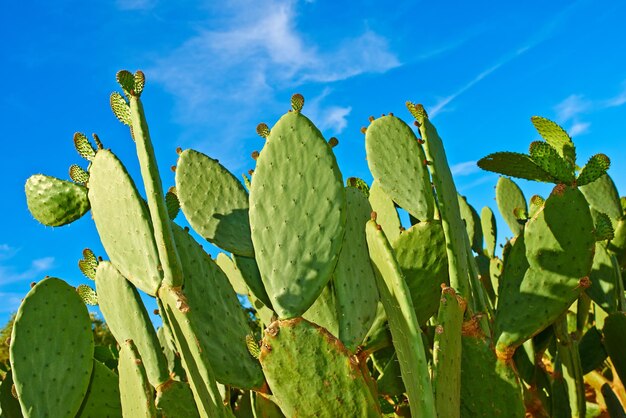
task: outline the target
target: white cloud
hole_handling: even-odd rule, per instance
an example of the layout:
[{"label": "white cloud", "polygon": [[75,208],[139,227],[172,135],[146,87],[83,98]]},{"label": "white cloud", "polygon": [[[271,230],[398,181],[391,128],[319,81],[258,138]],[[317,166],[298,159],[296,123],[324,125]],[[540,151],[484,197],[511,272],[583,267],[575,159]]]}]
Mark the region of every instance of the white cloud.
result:
[{"label": "white cloud", "polygon": [[605,108],[606,107],[608,108],[613,107],[618,107],[626,103],[626,88],[625,88],[617,95],[607,100],[603,103]]},{"label": "white cloud", "polygon": [[455,164],[450,167],[452,175],[455,176],[466,176],[480,171],[476,161],[469,161]]},{"label": "white cloud", "polygon": [[571,137],[579,136],[588,132],[590,127],[591,123],[587,122],[575,122],[567,131]]},{"label": "white cloud", "polygon": [[316,126],[323,132],[328,130],[332,134],[338,135],[346,128],[348,123],[347,118],[353,107],[343,107],[334,105],[328,106],[322,106],[322,103],[331,92],[331,89],[327,87],[323,90],[321,94],[306,102],[306,106],[307,114],[311,119],[315,121]]},{"label": "white cloud", "polygon": [[555,106],[555,108],[557,115],[557,119],[560,123],[564,123],[575,118],[581,114],[587,112],[592,106],[591,102],[582,95],[578,94],[572,94]]},{"label": "white cloud", "polygon": [[44,257],[32,261],[29,267],[23,270],[19,270],[12,265],[4,265],[0,264],[0,285],[6,285],[12,283],[39,279],[41,275],[45,273],[53,267],[55,263],[54,257]]}]

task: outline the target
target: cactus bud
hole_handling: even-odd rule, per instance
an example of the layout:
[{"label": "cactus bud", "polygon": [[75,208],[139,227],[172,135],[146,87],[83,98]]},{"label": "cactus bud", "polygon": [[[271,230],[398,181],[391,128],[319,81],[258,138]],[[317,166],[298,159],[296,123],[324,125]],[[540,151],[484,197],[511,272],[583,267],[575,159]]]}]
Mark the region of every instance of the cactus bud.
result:
[{"label": "cactus bud", "polygon": [[338,145],[339,142],[337,138],[335,137],[331,137],[328,142],[331,148],[333,148]]},{"label": "cactus bud", "polygon": [[376,221],[377,217],[377,215],[376,211],[372,211],[371,214],[371,220]]},{"label": "cactus bud", "polygon": [[260,155],[258,151],[257,152],[256,150],[251,153],[251,157],[256,161],[258,159],[259,155]]},{"label": "cactus bud", "polygon": [[263,138],[267,138],[271,132],[267,124],[263,123],[259,123],[256,128],[256,130],[257,134]]},{"label": "cactus bud", "polygon": [[365,127],[361,127],[360,132],[361,130],[361,133],[365,134],[367,130],[367,128]]},{"label": "cactus bud", "polygon": [[291,105],[292,109],[296,112],[300,112],[302,109],[304,105],[304,98],[301,94],[297,93],[292,96],[291,101]]},{"label": "cactus bud", "polygon": [[177,147],[176,149],[176,153],[179,155],[181,154],[183,150],[182,149],[181,147]]}]

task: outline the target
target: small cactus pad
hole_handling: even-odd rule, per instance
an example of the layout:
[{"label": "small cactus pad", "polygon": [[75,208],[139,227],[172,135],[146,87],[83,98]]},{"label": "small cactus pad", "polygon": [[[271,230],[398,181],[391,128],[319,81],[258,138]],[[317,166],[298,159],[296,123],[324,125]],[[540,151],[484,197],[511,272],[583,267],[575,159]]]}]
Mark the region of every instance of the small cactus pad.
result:
[{"label": "small cactus pad", "polygon": [[297,93],[291,97],[291,105],[292,109],[296,112],[300,112],[302,109],[304,105],[305,100],[303,96],[301,94]]},{"label": "small cactus pad", "polygon": [[485,242],[485,246],[486,254],[489,258],[495,257],[495,251],[497,239],[497,227],[495,217],[493,211],[489,207],[485,206],[481,211],[480,218],[481,222],[481,226]]},{"label": "small cactus pad", "polygon": [[226,251],[245,256],[252,257],[254,253],[250,236],[250,228],[248,216],[248,196],[242,184],[224,167],[216,160],[196,151],[186,150],[180,154],[176,172],[176,188],[182,211],[194,230],[203,237]]},{"label": "small cactus pad", "polygon": [[129,104],[123,96],[116,92],[113,92],[110,97],[110,105],[113,112],[117,119],[125,125],[130,126],[131,124],[131,113]]},{"label": "small cactus pad", "polygon": [[608,174],[604,174],[594,181],[584,185],[578,184],[580,190],[583,194],[591,207],[597,211],[605,213],[614,221],[616,221],[622,217],[623,212],[618,191],[612,179]]},{"label": "small cactus pad", "polygon": [[365,196],[367,198],[369,198],[369,187],[367,183],[363,180],[359,178],[355,177],[351,177],[346,180],[346,185],[349,187],[353,187],[357,189],[362,192]]},{"label": "small cactus pad", "polygon": [[169,218],[170,220],[174,220],[177,216],[180,210],[180,203],[174,188],[170,188],[165,196],[165,201]]},{"label": "small cactus pad", "polygon": [[196,340],[203,351],[209,352],[213,360],[211,364],[218,382],[246,389],[252,389],[261,385],[263,378],[258,362],[249,356],[246,345],[246,336],[250,331],[243,311],[236,295],[225,274],[195,240],[181,228],[172,223],[173,236],[181,258],[185,280],[183,289],[190,311],[185,315],[196,329]]},{"label": "small cactus pad", "polygon": [[476,253],[481,253],[483,248],[483,238],[482,229],[479,216],[476,210],[469,204],[464,196],[458,195],[458,200],[461,217],[465,224],[471,247]]},{"label": "small cactus pad", "polygon": [[48,226],[60,226],[68,224],[82,217],[90,208],[90,203],[87,197],[87,188],[78,184],[53,177],[38,174],[30,177],[26,183],[25,190],[28,208],[33,216],[41,223]]},{"label": "small cactus pad", "polygon": [[94,344],[90,318],[87,309],[73,287],[58,278],[47,278],[35,285],[26,296],[15,318],[10,348],[11,366],[16,389],[24,415],[28,417],[37,417],[42,416],[72,418],[78,411],[88,388],[93,366],[93,356]]},{"label": "small cactus pad", "polygon": [[135,89],[135,82],[134,75],[130,72],[126,70],[120,70],[116,75],[116,80],[127,96],[130,96]]},{"label": "small cactus pad", "polygon": [[517,184],[507,177],[500,177],[496,185],[496,200],[500,213],[515,236],[519,235],[522,230],[522,227],[514,213],[516,208],[523,208],[525,212],[528,210],[526,200],[521,190]]},{"label": "small cactus pad", "polygon": [[572,184],[575,175],[574,171],[575,165],[561,157],[555,149],[546,142],[536,141],[530,144],[529,152],[532,159],[536,164],[560,183]]},{"label": "small cactus pad", "polygon": [[598,179],[602,176],[605,175],[610,166],[610,159],[606,155],[602,154],[596,154],[591,157],[586,164],[582,169],[577,179],[577,185],[582,186],[591,183]]},{"label": "small cactus pad", "polygon": [[76,183],[84,185],[89,181],[89,173],[79,166],[74,164],[69,167],[69,175],[72,180]]},{"label": "small cactus pad", "polygon": [[74,134],[73,139],[74,145],[76,149],[80,156],[89,161],[92,161],[95,156],[96,152],[89,140],[83,133],[78,132]]},{"label": "small cactus pad", "polygon": [[269,385],[283,413],[289,417],[324,417],[331,418],[340,415],[348,417],[380,417],[378,402],[370,389],[364,373],[367,369],[355,356],[351,356],[340,341],[336,339],[325,330],[301,318],[296,318],[290,320],[276,321],[267,328],[261,346],[260,360]]},{"label": "small cactus pad", "polygon": [[158,416],[165,418],[170,417],[198,418],[199,414],[194,401],[192,392],[188,383],[175,380],[170,380],[165,384],[157,387],[157,392],[155,404],[158,412]]},{"label": "small cactus pad", "polygon": [[119,380],[117,375],[101,362],[94,360],[93,372],[88,390],[79,412],[75,418],[112,417],[118,417],[122,415],[119,387]]},{"label": "small cactus pad", "polygon": [[560,156],[566,160],[573,166],[576,160],[576,153],[574,145],[571,139],[564,129],[555,123],[545,118],[537,116],[532,116],[531,121],[536,129],[546,142],[556,150]]},{"label": "small cactus pad", "polygon": [[525,413],[521,384],[511,363],[507,363],[497,359],[487,340],[473,336],[462,336],[461,386],[461,418],[525,418]]},{"label": "small cactus pad", "polygon": [[86,305],[97,306],[98,304],[98,298],[96,293],[93,289],[86,285],[82,284],[75,289],[83,301]]},{"label": "small cactus pad", "polygon": [[394,242],[400,236],[401,226],[400,220],[395,205],[391,199],[382,189],[376,179],[372,184],[369,194],[369,200],[373,211],[375,211],[377,215],[376,221],[383,229],[390,242]]},{"label": "small cactus pad", "polygon": [[82,273],[88,278],[95,281],[96,270],[99,263],[98,260],[92,250],[87,248],[83,250],[83,259],[79,260],[78,265]]},{"label": "small cactus pad", "polygon": [[109,257],[120,273],[143,291],[154,297],[161,282],[161,273],[158,268],[160,264],[149,214],[146,206],[139,194],[134,183],[124,167],[114,154],[106,150],[100,150],[92,162],[89,195],[92,206],[93,217],[103,245]]},{"label": "small cactus pad", "polygon": [[324,328],[332,335],[337,338],[339,333],[339,325],[338,321],[336,297],[332,279],[325,287],[313,304],[302,316],[304,319]]},{"label": "small cactus pad", "polygon": [[347,209],[346,231],[342,248],[335,270],[333,281],[335,290],[337,306],[337,314],[339,322],[339,337],[349,350],[353,351],[363,340],[371,326],[376,316],[376,308],[379,297],[374,273],[369,258],[365,233],[365,225],[370,218],[372,210],[366,196],[358,189],[354,187],[346,187]]},{"label": "small cactus pad", "polygon": [[127,340],[120,345],[118,369],[119,374],[121,406],[124,417],[143,418],[156,418],[156,408],[154,402],[154,390],[148,381],[145,369],[140,354],[132,340]]},{"label": "small cactus pad", "polygon": [[485,170],[494,172],[508,176],[543,182],[554,182],[557,180],[544,170],[531,159],[528,155],[512,152],[499,152],[488,155],[477,162],[479,167]]},{"label": "small cactus pad", "polygon": [[132,284],[124,278],[110,262],[103,261],[98,265],[96,275],[96,287],[100,300],[100,308],[107,324],[116,341],[121,342],[132,339],[142,357],[147,374],[148,379],[152,386],[156,387],[168,380],[169,376],[166,359],[160,349],[157,335],[139,294]]},{"label": "small cactus pad", "polygon": [[428,222],[421,222],[413,226],[401,234],[393,244],[396,259],[406,281],[413,303],[416,316],[419,324],[424,325],[432,315],[436,313],[440,303],[441,285],[449,283],[448,276],[448,265],[444,232],[440,221],[432,221]]},{"label": "small cactus pad", "polygon": [[258,160],[250,192],[250,222],[255,252],[259,269],[266,290],[278,315],[283,318],[295,317],[305,312],[313,303],[331,277],[340,251],[344,233],[346,216],[345,211],[346,203],[343,182],[334,154],[319,131],[308,118],[296,112],[290,112],[283,116],[272,129]]},{"label": "small cactus pad", "polygon": [[422,221],[432,219],[434,212],[434,198],[428,171],[425,165],[426,158],[424,152],[411,128],[399,118],[389,115],[375,120],[371,123],[366,132],[366,149],[368,165],[375,179],[388,196],[401,207],[406,210],[416,218]]},{"label": "small cactus pad", "polygon": [[411,407],[411,415],[416,416],[436,416],[433,395],[421,331],[418,324],[409,289],[389,243],[383,232],[373,219],[366,223],[366,235],[371,260],[376,276],[379,293],[385,311],[400,364],[402,379],[406,388]]},{"label": "small cactus pad", "polygon": [[607,214],[603,213],[595,213],[595,237],[597,241],[602,241],[611,240],[614,238],[615,234],[611,220]]}]

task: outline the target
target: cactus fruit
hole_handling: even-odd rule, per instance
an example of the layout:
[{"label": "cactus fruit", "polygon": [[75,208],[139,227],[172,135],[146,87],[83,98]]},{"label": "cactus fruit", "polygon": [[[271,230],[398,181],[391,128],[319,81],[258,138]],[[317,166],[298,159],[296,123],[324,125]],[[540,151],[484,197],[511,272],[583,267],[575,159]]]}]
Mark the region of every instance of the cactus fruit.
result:
[{"label": "cactus fruit", "polygon": [[79,184],[40,174],[29,177],[26,183],[25,190],[28,208],[33,216],[41,223],[48,226],[60,226],[68,224],[82,217],[90,208],[90,204],[87,198],[87,188]]},{"label": "cactus fruit", "polygon": [[46,278],[33,287],[24,300],[16,316],[11,339],[10,349],[11,365],[15,386],[24,417],[33,417],[44,416],[72,418],[76,415],[88,390],[93,367],[94,342],[91,327],[91,322],[87,309],[73,287],[56,278]]}]

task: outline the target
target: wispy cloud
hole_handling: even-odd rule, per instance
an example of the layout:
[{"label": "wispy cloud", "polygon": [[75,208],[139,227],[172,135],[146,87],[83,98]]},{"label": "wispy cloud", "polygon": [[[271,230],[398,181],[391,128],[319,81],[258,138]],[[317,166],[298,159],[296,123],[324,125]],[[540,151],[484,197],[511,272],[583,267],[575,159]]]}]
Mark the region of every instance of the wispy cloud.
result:
[{"label": "wispy cloud", "polygon": [[348,122],[347,118],[353,108],[351,106],[345,107],[333,105],[326,106],[322,106],[322,103],[327,96],[331,93],[331,89],[327,87],[323,90],[321,94],[308,101],[307,106],[307,113],[313,121],[314,119],[317,127],[322,131],[327,131],[338,136],[347,126]]},{"label": "wispy cloud", "polygon": [[564,123],[576,118],[580,114],[588,111],[591,107],[592,103],[582,95],[578,94],[572,94],[555,106],[558,122]]},{"label": "wispy cloud", "polygon": [[0,285],[6,285],[12,283],[37,279],[42,274],[54,267],[55,261],[55,257],[44,257],[31,261],[30,266],[21,270],[12,265],[0,264]]},{"label": "wispy cloud", "polygon": [[587,122],[577,122],[570,126],[568,130],[568,132],[571,137],[575,137],[584,134],[588,132],[591,125],[591,123]]},{"label": "wispy cloud", "polygon": [[453,176],[466,176],[480,171],[476,161],[468,161],[464,162],[455,164],[450,167]]}]

